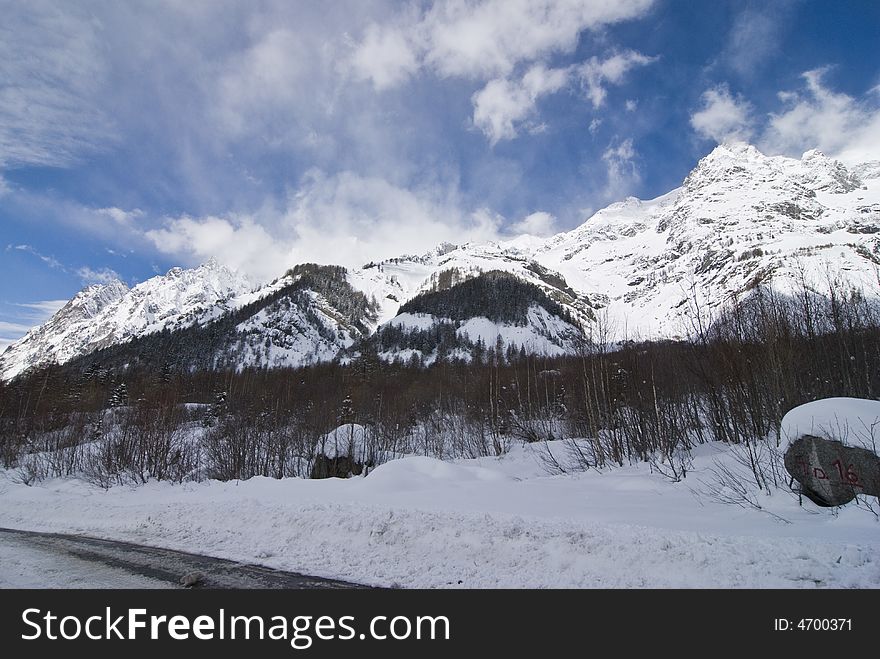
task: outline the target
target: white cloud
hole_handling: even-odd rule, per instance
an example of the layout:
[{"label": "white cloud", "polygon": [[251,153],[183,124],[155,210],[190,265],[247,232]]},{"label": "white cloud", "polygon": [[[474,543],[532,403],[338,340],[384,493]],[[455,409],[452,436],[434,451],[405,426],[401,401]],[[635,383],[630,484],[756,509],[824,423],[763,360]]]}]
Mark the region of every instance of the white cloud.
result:
[{"label": "white cloud", "polygon": [[126,211],[116,207],[100,208],[96,212],[111,219],[115,223],[122,226],[130,226],[135,220],[144,216],[144,212],[137,208],[130,211]]},{"label": "white cloud", "polygon": [[107,68],[103,59],[101,25],[84,8],[71,5],[60,7],[47,2],[34,1],[19,6],[16,11],[4,11],[4,18],[0,25],[0,114],[0,164],[66,166],[89,152],[102,147],[114,137],[112,123],[96,101],[107,77]]},{"label": "white cloud", "polygon": [[740,96],[734,97],[725,85],[720,85],[705,91],[702,95],[702,108],[690,116],[690,124],[701,137],[721,143],[728,140],[748,140],[752,133],[751,105]]},{"label": "white cloud", "polygon": [[64,267],[62,263],[52,256],[44,255],[31,245],[25,244],[20,244],[18,245],[8,245],[6,249],[7,251],[14,250],[29,253],[38,258],[50,267],[54,269],[59,269],[64,270]]},{"label": "white cloud", "polygon": [[6,319],[0,319],[0,353],[14,343],[35,326],[42,324],[67,303],[67,300],[49,300],[27,303],[6,303],[9,308],[1,313]]},{"label": "white cloud", "polygon": [[68,300],[46,300],[27,303],[16,303],[15,306],[29,310],[22,315],[23,316],[41,323],[49,318],[67,304]]},{"label": "white cloud", "polygon": [[428,68],[443,76],[461,76],[480,79],[509,76],[520,63],[534,61],[555,53],[574,51],[581,32],[644,15],[654,0],[485,0],[474,2],[459,0],[439,0],[424,12],[412,11],[391,27],[381,27],[374,23],[368,26],[361,41],[355,46],[351,63],[359,77],[372,80],[376,88],[385,88],[404,81],[419,68]]},{"label": "white cloud", "polygon": [[638,102],[633,99],[628,99],[625,103],[625,108],[627,112],[635,112],[638,106]]},{"label": "white cloud", "polygon": [[607,84],[620,84],[627,73],[634,68],[655,62],[658,58],[645,55],[636,51],[628,50],[623,52],[616,53],[604,60],[594,56],[578,67],[578,73],[587,96],[594,108],[598,109],[603,105],[607,94]]},{"label": "white cloud", "polygon": [[[491,80],[472,97],[474,108],[473,123],[488,137],[492,146],[502,140],[516,138],[519,124],[534,116],[538,100],[545,95],[554,93],[567,86],[573,76],[579,80],[594,108],[598,109],[605,101],[608,84],[620,84],[630,69],[652,63],[657,59],[634,51],[613,54],[605,59],[593,57],[583,64],[573,67],[549,69],[540,64],[533,66],[519,79],[499,78]],[[635,106],[628,102],[627,109],[635,110]]]},{"label": "white cloud", "polygon": [[266,278],[280,275],[285,268],[294,264],[287,258],[288,251],[283,238],[277,239],[251,217],[237,217],[223,218],[210,216],[201,218],[184,216],[168,219],[163,229],[148,230],[145,234],[158,250],[164,253],[202,262],[214,257],[226,265]]},{"label": "white cloud", "polygon": [[85,266],[77,269],[75,274],[81,279],[84,284],[107,284],[115,280],[121,280],[121,278],[116,272],[109,268],[102,268],[94,269],[88,266]]},{"label": "white cloud", "polygon": [[846,94],[835,92],[824,85],[823,78],[828,69],[822,68],[803,73],[805,89],[797,91],[780,93],[780,99],[785,106],[783,111],[770,114],[768,124],[760,141],[762,148],[769,152],[798,156],[807,149],[816,148],[844,160],[855,162],[880,158],[880,105],[867,94],[864,99],[858,100]]},{"label": "white cloud", "polygon": [[640,174],[635,160],[637,156],[632,139],[626,139],[615,146],[610,144],[603,154],[602,158],[606,165],[607,171],[607,183],[605,189],[605,197],[610,200],[617,200],[627,195],[634,185],[640,181]]},{"label": "white cloud", "polygon": [[804,83],[802,89],[781,91],[777,96],[782,109],[759,116],[752,105],[741,96],[733,96],[725,84],[706,90],[702,97],[703,107],[691,116],[691,125],[699,136],[721,142],[731,139],[752,140],[766,153],[798,157],[807,150],[817,148],[829,155],[851,163],[880,159],[880,101],[874,89],[869,89],[860,99],[837,92],[827,86],[824,80],[828,67],[805,72],[802,76]]},{"label": "white cloud", "polygon": [[361,176],[348,171],[331,176],[313,170],[305,178],[302,185],[283,209],[267,208],[252,216],[168,218],[163,228],[149,231],[145,234],[161,252],[192,262],[201,262],[212,257],[261,279],[276,277],[293,264],[305,262],[331,263],[357,267],[370,260],[426,251],[441,242],[485,241],[497,238],[504,219],[484,209],[462,212],[455,191],[441,188],[404,189],[379,178]]},{"label": "white cloud", "polygon": [[556,221],[556,217],[549,213],[542,211],[538,211],[527,216],[510,227],[511,231],[518,234],[527,234],[542,237],[553,235],[557,232]]},{"label": "white cloud", "polygon": [[789,7],[793,4],[787,0],[781,2],[769,3],[761,8],[751,7],[745,9],[734,19],[723,54],[724,60],[732,69],[742,76],[750,76],[766,61],[777,53],[782,42],[780,33],[786,21]]},{"label": "white cloud", "polygon": [[517,125],[529,118],[535,113],[537,101],[542,96],[557,91],[567,84],[569,73],[568,69],[547,69],[542,65],[536,65],[527,71],[520,80],[494,79],[473,95],[472,100],[474,107],[473,122],[488,138],[492,145],[503,139],[514,139],[517,135]]},{"label": "white cloud", "polygon": [[285,218],[286,224],[294,229],[296,236],[290,252],[295,263],[310,259],[316,255],[323,261],[355,266],[373,258],[386,258],[401,254],[424,251],[441,242],[460,242],[470,240],[489,240],[497,236],[501,219],[485,210],[462,212],[454,190],[435,188],[409,190],[398,187],[383,179],[360,176],[351,172],[344,172],[334,177],[314,171],[294,198]]},{"label": "white cloud", "polygon": [[589,124],[588,129],[591,135],[595,135],[603,122],[598,118],[593,118]]},{"label": "white cloud", "polygon": [[366,29],[363,40],[354,53],[351,64],[356,76],[361,79],[371,81],[376,90],[382,90],[402,83],[419,69],[419,65],[415,47],[408,34],[396,28],[371,24]]}]

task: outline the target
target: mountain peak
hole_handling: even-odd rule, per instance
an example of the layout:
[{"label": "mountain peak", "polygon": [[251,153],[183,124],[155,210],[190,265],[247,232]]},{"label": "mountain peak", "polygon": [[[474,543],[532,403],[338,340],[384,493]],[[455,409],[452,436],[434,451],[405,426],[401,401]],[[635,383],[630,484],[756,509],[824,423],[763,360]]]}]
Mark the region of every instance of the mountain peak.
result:
[{"label": "mountain peak", "polygon": [[122,295],[130,289],[124,282],[115,277],[106,282],[98,282],[87,285],[77,293],[74,299],[83,299],[92,297],[105,292],[121,292]]},{"label": "mountain peak", "polygon": [[768,157],[753,145],[743,141],[733,140],[724,142],[718,145],[708,154],[699,161],[697,168],[703,167],[707,165],[719,163],[743,163],[767,161]]},{"label": "mountain peak", "polygon": [[86,317],[92,317],[106,307],[124,297],[130,290],[128,286],[117,277],[105,283],[95,283],[88,285],[82,289],[63,307],[53,317],[50,321],[67,316],[75,312]]},{"label": "mountain peak", "polygon": [[851,192],[862,187],[863,183],[858,174],[849,170],[845,165],[838,160],[830,157],[817,149],[811,149],[803,154],[800,163],[801,167],[800,176],[805,185],[813,190],[839,194]]},{"label": "mountain peak", "polygon": [[[726,298],[748,294],[758,283],[769,282],[785,291],[787,280],[805,264],[820,274],[830,254],[853,282],[872,282],[880,248],[876,227],[880,219],[880,161],[848,167],[814,148],[799,158],[766,155],[745,141],[718,145],[693,168],[682,186],[654,199],[627,198],[600,210],[574,230],[546,238],[525,236],[508,241],[440,245],[423,254],[389,259],[350,273],[340,266],[297,265],[284,277],[262,288],[251,287],[245,276],[212,259],[193,269],[174,268],[130,289],[118,280],[85,288],[45,325],[34,330],[0,356],[0,377],[7,379],[50,360],[59,363],[163,330],[183,331],[226,319],[245,340],[247,354],[231,351],[228,364],[300,364],[333,359],[339,349],[349,347],[378,323],[391,321],[405,304],[421,293],[442,292],[491,271],[502,271],[534,285],[586,324],[601,317],[643,337],[676,337],[685,325],[690,290],[706,290],[706,308],[717,308]],[[246,308],[255,312],[248,321],[232,315]],[[479,307],[478,295],[469,301]]]},{"label": "mountain peak", "polygon": [[828,156],[818,149],[814,148],[807,151],[802,154],[801,161],[808,161],[823,159],[828,159]]}]

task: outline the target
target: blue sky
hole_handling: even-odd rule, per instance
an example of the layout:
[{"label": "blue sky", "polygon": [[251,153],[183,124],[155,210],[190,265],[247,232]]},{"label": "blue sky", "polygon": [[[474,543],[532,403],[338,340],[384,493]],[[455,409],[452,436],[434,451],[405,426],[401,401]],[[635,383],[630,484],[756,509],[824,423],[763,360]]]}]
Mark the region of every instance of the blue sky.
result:
[{"label": "blue sky", "polygon": [[814,146],[850,162],[880,157],[880,2],[790,0],[687,2],[683,0],[439,0],[435,2],[161,0],[116,2],[0,1],[0,258],[0,350],[85,285],[117,276],[132,285],[176,265],[192,266],[213,256],[264,281],[302,260],[356,265],[371,259],[424,251],[439,242],[502,238],[523,232],[546,234],[575,227],[597,209],[626,196],[654,197],[678,185],[699,158],[724,139],[748,139],[766,152],[797,155]]}]

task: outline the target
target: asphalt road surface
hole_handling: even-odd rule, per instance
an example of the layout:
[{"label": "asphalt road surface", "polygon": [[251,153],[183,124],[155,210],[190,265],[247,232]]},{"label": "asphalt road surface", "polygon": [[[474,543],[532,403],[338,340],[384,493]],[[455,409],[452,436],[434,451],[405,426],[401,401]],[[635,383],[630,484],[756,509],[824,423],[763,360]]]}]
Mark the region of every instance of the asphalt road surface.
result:
[{"label": "asphalt road surface", "polygon": [[286,589],[345,589],[366,587],[358,584],[311,576],[189,553],[83,536],[0,529],[0,588],[183,588],[181,577],[198,573],[201,579],[192,587],[203,588]]}]

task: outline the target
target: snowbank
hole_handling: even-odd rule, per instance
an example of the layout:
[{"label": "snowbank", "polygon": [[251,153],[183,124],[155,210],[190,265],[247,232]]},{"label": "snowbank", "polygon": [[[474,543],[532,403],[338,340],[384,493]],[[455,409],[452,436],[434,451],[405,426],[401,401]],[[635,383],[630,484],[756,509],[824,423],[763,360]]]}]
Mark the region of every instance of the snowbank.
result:
[{"label": "snowbank", "polygon": [[796,497],[779,493],[762,501],[764,511],[722,505],[697,493],[715,459],[730,460],[730,447],[712,444],[700,447],[686,481],[673,484],[643,464],[603,472],[549,476],[542,459],[550,449],[561,459],[564,443],[521,445],[503,457],[447,463],[424,457],[408,457],[379,466],[366,477],[318,480],[254,478],[244,482],[152,483],[135,488],[117,487],[105,491],[74,480],[53,480],[32,488],[14,482],[0,470],[0,526],[85,534],[171,548],[374,585],[416,587],[753,587],[880,587],[880,526],[871,514],[848,507],[833,515],[798,505]]},{"label": "snowbank", "polygon": [[343,424],[323,437],[316,448],[317,454],[331,459],[339,457],[351,457],[361,462],[368,456],[367,435],[365,427],[359,424]]},{"label": "snowbank", "polygon": [[842,397],[817,400],[792,409],[783,417],[780,435],[780,447],[783,451],[793,442],[804,434],[840,441],[847,445],[861,447],[876,452],[880,451],[880,401]]}]

